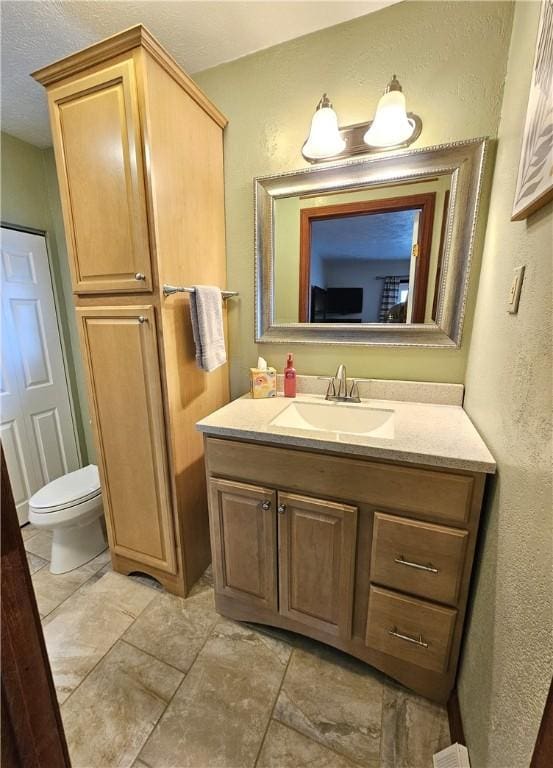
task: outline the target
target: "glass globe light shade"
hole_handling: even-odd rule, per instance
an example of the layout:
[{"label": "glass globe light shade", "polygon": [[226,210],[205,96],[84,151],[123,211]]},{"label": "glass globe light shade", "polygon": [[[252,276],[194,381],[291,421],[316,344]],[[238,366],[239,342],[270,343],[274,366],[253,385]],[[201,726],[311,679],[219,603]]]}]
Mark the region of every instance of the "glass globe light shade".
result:
[{"label": "glass globe light shade", "polygon": [[400,144],[408,140],[415,130],[415,122],[406,115],[406,100],[395,74],[385,93],[379,101],[374,119],[364,136],[364,142],[369,146],[381,148]]},{"label": "glass globe light shade", "polygon": [[321,159],[334,156],[342,152],[345,147],[345,142],[340,135],[337,116],[326,94],[324,94],[317,107],[312,119],[309,136],[302,150],[304,156],[313,159]]}]

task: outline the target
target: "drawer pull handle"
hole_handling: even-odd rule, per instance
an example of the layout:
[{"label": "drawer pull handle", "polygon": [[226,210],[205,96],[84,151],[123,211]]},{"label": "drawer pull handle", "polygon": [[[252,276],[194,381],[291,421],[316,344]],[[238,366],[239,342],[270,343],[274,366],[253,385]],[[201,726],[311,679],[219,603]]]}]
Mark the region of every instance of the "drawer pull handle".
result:
[{"label": "drawer pull handle", "polygon": [[394,629],[389,630],[389,634],[393,636],[421,647],[428,648],[429,644],[422,639],[420,632],[418,638],[414,637],[398,632],[397,627],[392,628]]},{"label": "drawer pull handle", "polygon": [[425,565],[405,560],[403,556],[400,556],[394,560],[395,563],[410,567],[419,570],[436,574],[439,572],[437,568],[433,567],[431,564]]},{"label": "drawer pull handle", "polygon": [[270,510],[271,506],[271,502],[266,500],[261,503],[262,510],[266,511]]}]

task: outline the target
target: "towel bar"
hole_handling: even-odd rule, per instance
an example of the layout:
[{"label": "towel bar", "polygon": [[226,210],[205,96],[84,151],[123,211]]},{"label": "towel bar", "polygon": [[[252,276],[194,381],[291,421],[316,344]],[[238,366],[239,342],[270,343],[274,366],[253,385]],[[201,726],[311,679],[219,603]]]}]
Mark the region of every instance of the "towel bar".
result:
[{"label": "towel bar", "polygon": [[[164,284],[163,287],[163,294],[165,298],[175,293],[194,293],[195,289],[192,287],[187,287]],[[227,299],[239,295],[237,291],[232,291],[222,290],[221,293],[223,299]]]}]

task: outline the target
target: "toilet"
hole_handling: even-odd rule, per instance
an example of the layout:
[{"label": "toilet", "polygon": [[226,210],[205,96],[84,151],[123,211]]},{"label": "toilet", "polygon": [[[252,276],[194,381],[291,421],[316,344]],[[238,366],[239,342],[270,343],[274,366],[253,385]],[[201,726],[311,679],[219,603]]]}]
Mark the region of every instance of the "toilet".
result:
[{"label": "toilet", "polygon": [[38,529],[51,530],[53,534],[50,569],[53,574],[62,574],[79,567],[92,559],[105,550],[107,545],[102,524],[103,508],[101,489],[97,465],[89,465],[58,478],[49,483],[32,496],[29,503],[29,522]]}]

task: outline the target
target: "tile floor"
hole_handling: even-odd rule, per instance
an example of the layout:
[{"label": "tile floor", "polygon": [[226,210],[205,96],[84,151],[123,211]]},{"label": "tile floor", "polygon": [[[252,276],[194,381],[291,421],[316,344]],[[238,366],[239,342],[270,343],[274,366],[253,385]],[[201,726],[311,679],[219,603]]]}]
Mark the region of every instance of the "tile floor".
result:
[{"label": "tile floor", "polygon": [[450,744],[446,710],[410,693],[362,663],[325,646],[283,631],[232,622],[215,613],[209,569],[186,600],[168,594],[146,577],[125,577],[112,571],[107,552],[70,574],[54,576],[48,570],[50,536],[26,526],[22,529],[72,761],[73,768],[107,768],[112,766],[140,768],[356,768],[430,768],[433,753]]}]

